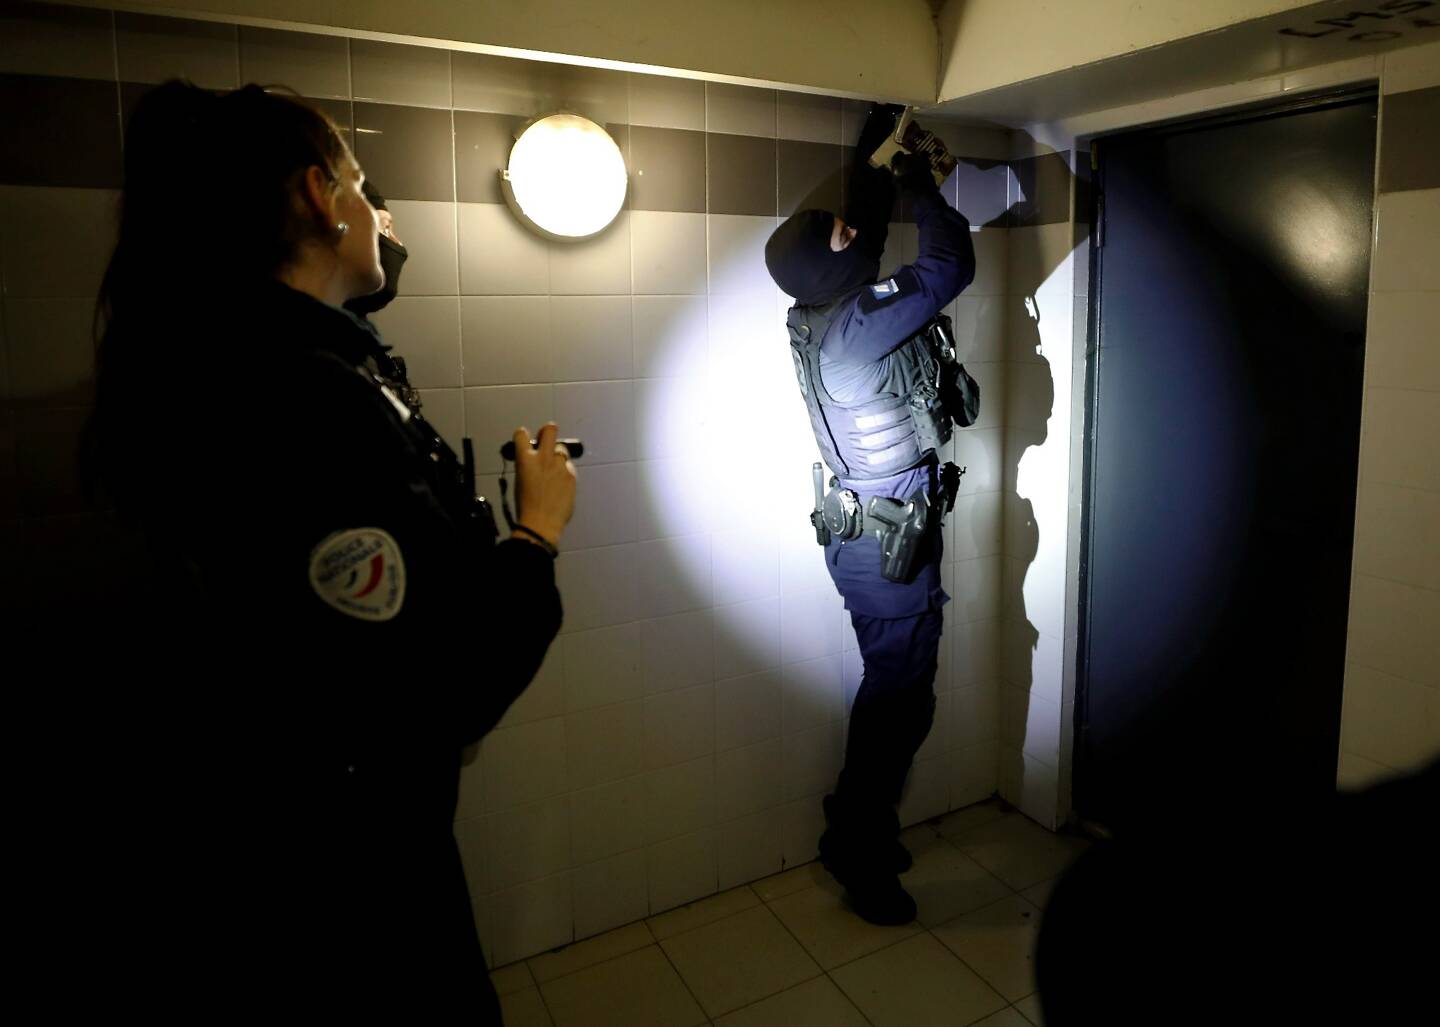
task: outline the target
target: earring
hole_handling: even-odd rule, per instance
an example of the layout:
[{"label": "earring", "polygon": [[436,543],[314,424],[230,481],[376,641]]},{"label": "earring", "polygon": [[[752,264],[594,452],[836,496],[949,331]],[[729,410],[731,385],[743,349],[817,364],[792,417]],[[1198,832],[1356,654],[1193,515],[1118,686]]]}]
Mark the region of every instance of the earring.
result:
[{"label": "earring", "polygon": [[348,233],[349,227],[348,222],[341,221],[336,224],[335,228],[340,235],[343,236]]}]

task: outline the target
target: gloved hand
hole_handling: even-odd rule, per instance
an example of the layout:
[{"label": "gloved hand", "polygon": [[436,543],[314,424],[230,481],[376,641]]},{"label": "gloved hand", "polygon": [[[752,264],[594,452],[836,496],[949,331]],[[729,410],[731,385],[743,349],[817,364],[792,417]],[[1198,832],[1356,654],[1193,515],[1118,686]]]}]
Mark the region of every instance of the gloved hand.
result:
[{"label": "gloved hand", "polygon": [[892,157],[891,167],[898,183],[902,189],[913,192],[936,192],[939,187],[935,181],[929,161],[923,156],[901,152]]},{"label": "gloved hand", "polygon": [[905,108],[901,105],[873,104],[870,109],[857,143],[857,150],[861,157],[868,158],[894,129],[898,118]]}]

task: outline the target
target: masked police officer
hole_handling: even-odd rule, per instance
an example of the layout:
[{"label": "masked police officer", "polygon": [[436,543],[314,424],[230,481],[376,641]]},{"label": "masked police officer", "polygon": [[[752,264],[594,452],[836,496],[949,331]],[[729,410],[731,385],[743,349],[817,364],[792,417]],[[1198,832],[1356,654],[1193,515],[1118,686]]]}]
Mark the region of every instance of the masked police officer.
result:
[{"label": "masked police officer", "polygon": [[363,174],[333,124],[309,107],[251,85],[220,97],[175,81],[145,97],[128,123],[122,223],[101,296],[105,322],[90,453],[108,495],[149,540],[155,574],[111,620],[105,664],[131,678],[115,708],[109,786],[125,799],[108,855],[124,908],[105,922],[125,924],[124,942],[106,948],[124,988],[142,993],[147,1009],[179,1006],[202,1018],[246,1007],[362,1012],[373,1018],[499,1022],[452,829],[463,750],[490,730],[532,679],[562,621],[552,559],[574,503],[575,470],[547,424],[534,451],[517,430],[515,532],[503,542],[464,465],[414,408],[373,327],[343,306],[387,286],[376,214],[362,192]]},{"label": "masked police officer", "polygon": [[[844,216],[821,210],[801,210],[781,225],[766,244],[766,264],[779,287],[796,300],[787,320],[799,384],[821,452],[835,477],[814,518],[828,569],[850,612],[864,664],[863,681],[853,704],[843,770],[825,805],[827,829],[820,841],[821,858],[845,888],[858,915],[879,925],[913,921],[917,908],[898,880],[911,861],[898,840],[897,805],[911,762],[932,726],[942,606],[940,516],[957,472],[942,473],[936,451],[949,438],[953,422],[973,420],[978,394],[957,363],[942,310],[974,278],[975,262],[968,221],[943,201],[927,159],[900,153],[892,170],[872,167],[867,159],[895,126],[895,108],[873,108],[859,139]],[[913,209],[919,232],[919,258],[882,281],[878,277],[897,181]]]}]

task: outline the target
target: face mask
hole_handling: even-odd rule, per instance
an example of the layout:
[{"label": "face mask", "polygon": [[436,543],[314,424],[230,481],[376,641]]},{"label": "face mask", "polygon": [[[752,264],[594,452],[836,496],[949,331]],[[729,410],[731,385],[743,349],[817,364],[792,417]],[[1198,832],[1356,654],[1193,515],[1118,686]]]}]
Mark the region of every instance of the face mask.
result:
[{"label": "face mask", "polygon": [[825,302],[859,286],[875,281],[879,271],[879,256],[862,244],[863,233],[842,251],[833,251],[830,244],[836,216],[828,211],[808,210],[793,215],[773,233],[766,245],[765,260],[772,277],[782,290],[802,304],[817,304]]},{"label": "face mask", "polygon": [[350,300],[345,304],[345,308],[356,314],[364,316],[379,310],[391,302],[397,295],[400,274],[408,255],[406,247],[382,235],[379,238],[379,253],[381,266],[385,277],[384,285],[377,292]]}]

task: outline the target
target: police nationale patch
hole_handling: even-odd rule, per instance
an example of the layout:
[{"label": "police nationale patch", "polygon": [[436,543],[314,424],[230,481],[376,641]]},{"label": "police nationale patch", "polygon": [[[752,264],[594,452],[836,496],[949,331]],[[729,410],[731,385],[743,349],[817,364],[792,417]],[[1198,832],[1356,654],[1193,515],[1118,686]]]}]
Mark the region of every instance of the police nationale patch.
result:
[{"label": "police nationale patch", "polygon": [[898,294],[899,288],[897,283],[893,277],[885,281],[876,283],[871,286],[873,295],[877,298],[883,299]]},{"label": "police nationale patch", "polygon": [[327,537],[312,550],[309,571],[310,583],[316,594],[331,607],[358,619],[385,622],[398,614],[404,600],[406,581],[404,564],[398,544],[390,534],[379,528],[360,528],[337,532]]}]

